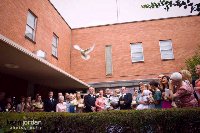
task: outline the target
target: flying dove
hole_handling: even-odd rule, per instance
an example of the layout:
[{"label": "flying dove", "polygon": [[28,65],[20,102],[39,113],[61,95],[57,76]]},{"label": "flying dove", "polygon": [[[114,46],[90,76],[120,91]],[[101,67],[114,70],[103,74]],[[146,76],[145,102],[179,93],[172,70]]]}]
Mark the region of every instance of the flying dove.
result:
[{"label": "flying dove", "polygon": [[90,57],[89,53],[92,52],[95,46],[95,43],[93,46],[84,50],[82,48],[81,49],[79,45],[74,45],[74,48],[79,51],[80,51],[82,59],[86,60],[90,59]]}]

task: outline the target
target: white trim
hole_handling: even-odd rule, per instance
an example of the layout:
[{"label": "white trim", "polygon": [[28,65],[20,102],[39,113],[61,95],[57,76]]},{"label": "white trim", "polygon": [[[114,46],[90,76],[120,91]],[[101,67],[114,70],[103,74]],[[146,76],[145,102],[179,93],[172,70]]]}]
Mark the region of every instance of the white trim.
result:
[{"label": "white trim", "polygon": [[88,87],[90,86],[86,83],[73,76],[61,69],[55,66],[44,59],[37,57],[35,54],[21,46],[13,41],[9,39],[1,34],[0,35],[0,40],[4,41],[4,42],[20,51],[27,55],[31,56],[32,58],[42,63],[43,63],[48,66],[61,73],[67,76],[68,77],[69,77],[86,86]]}]

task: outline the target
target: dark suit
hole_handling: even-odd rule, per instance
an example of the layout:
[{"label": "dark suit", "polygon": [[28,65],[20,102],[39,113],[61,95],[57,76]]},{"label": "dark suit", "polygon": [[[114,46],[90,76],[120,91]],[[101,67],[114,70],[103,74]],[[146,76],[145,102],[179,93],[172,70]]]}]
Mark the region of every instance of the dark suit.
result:
[{"label": "dark suit", "polygon": [[93,112],[91,108],[92,106],[95,107],[96,96],[94,95],[92,96],[89,94],[85,96],[84,99],[85,108],[85,112]]},{"label": "dark suit", "polygon": [[5,110],[5,106],[3,102],[4,101],[0,101],[0,112],[3,112]]},{"label": "dark suit", "polygon": [[56,108],[57,102],[53,97],[51,101],[49,97],[48,100],[47,98],[44,102],[44,111],[48,112],[52,112],[52,111],[56,112]]},{"label": "dark suit", "polygon": [[[120,96],[119,101],[119,105],[121,110],[131,109],[132,98],[132,94],[131,93],[127,93],[123,96]],[[120,101],[124,101],[124,104],[120,104]]]}]

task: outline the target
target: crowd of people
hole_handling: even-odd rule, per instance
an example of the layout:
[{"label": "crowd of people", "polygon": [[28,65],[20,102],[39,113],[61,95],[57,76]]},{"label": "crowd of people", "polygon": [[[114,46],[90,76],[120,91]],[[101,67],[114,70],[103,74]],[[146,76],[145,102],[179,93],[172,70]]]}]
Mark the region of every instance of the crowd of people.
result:
[{"label": "crowd of people", "polygon": [[[122,87],[121,89],[110,89],[100,90],[96,93],[94,87],[89,87],[88,94],[83,95],[79,92],[74,94],[70,93],[58,93],[58,97],[54,99],[54,94],[52,90],[48,94],[48,98],[43,100],[40,94],[36,94],[35,98],[33,101],[30,96],[26,97],[21,97],[20,101],[17,105],[14,98],[9,97],[4,100],[3,98],[6,93],[0,92],[0,112],[54,112],[68,112],[72,113],[93,112],[99,112],[109,110],[124,110],[133,109],[137,110],[150,109],[165,109],[172,108],[195,107],[199,107],[200,103],[200,78],[198,79],[192,85],[192,80],[191,73],[187,70],[180,70],[182,71],[173,73],[169,76],[165,75],[159,75],[157,80],[153,80],[148,83],[139,82],[139,88],[132,91],[134,92],[128,92],[126,87]],[[196,74],[200,75],[200,65],[196,65]]]}]

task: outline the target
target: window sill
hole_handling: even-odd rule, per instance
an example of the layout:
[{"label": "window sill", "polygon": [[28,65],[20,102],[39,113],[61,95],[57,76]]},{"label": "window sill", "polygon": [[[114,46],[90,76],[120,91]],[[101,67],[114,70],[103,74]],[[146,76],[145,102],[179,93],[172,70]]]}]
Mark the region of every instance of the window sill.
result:
[{"label": "window sill", "polygon": [[58,57],[52,54],[52,58],[53,57],[58,60]]},{"label": "window sill", "polygon": [[132,64],[139,63],[144,63],[144,61],[139,61],[135,62],[132,62]]},{"label": "window sill", "polygon": [[169,61],[174,60],[176,59],[160,59],[163,61]]},{"label": "window sill", "polygon": [[120,77],[128,77],[128,75],[120,75]]},{"label": "window sill", "polygon": [[105,76],[107,77],[105,78],[112,78],[112,75],[110,74]]},{"label": "window sill", "polygon": [[25,34],[25,38],[32,42],[32,43],[36,44],[36,42],[27,36]]}]

